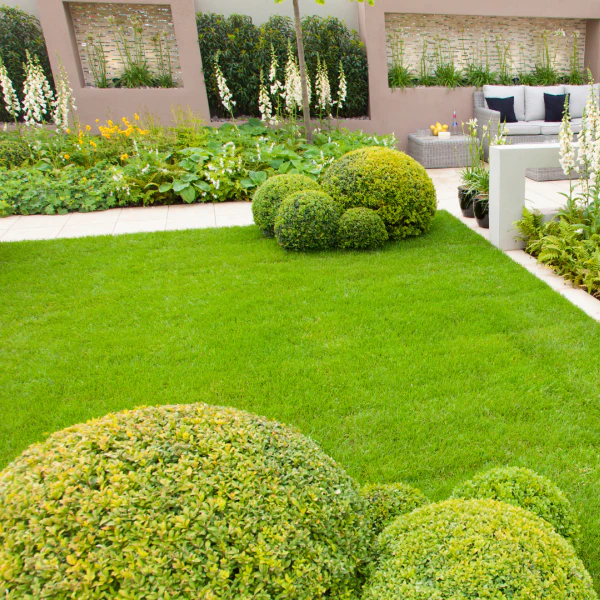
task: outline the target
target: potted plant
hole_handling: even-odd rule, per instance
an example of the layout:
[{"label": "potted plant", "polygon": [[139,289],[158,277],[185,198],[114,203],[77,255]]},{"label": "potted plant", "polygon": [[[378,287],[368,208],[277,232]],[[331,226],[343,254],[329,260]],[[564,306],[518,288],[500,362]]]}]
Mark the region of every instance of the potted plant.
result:
[{"label": "potted plant", "polygon": [[478,170],[482,168],[484,164],[484,153],[483,148],[478,136],[477,119],[471,119],[467,124],[467,128],[465,132],[465,125],[463,122],[463,135],[467,136],[468,144],[468,152],[467,163],[462,169],[460,173],[461,184],[458,188],[458,196],[461,209],[463,216],[469,218],[474,218],[473,203],[474,193]]},{"label": "potted plant", "polygon": [[479,227],[489,229],[489,171],[484,165],[478,169],[473,179],[473,184],[471,190],[473,194],[473,212]]}]

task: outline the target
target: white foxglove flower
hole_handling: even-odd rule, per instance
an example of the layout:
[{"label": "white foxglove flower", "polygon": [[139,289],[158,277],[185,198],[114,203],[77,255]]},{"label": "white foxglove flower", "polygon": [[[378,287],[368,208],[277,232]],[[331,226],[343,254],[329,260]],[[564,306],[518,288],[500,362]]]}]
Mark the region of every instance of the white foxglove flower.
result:
[{"label": "white foxglove flower", "polygon": [[66,131],[69,126],[69,113],[77,109],[74,103],[73,90],[70,85],[66,70],[62,62],[59,57],[59,73],[56,79],[56,98],[54,105],[53,120],[59,130]]},{"label": "white foxglove flower", "polygon": [[261,114],[261,120],[270,124],[274,124],[275,120],[273,117],[273,108],[270,95],[269,94],[266,86],[263,81],[262,74],[261,70],[261,85],[259,91],[259,110]]},{"label": "white foxglove flower", "polygon": [[302,106],[302,89],[300,71],[297,61],[291,50],[291,45],[288,48],[288,59],[286,63],[285,72],[284,97],[287,111],[290,114],[294,113],[298,108]]},{"label": "white foxglove flower", "polygon": [[327,116],[331,116],[330,111],[332,104],[331,90],[326,62],[321,63],[319,56],[317,54],[317,74],[315,82],[316,100],[317,108],[321,114],[325,114]]},{"label": "white foxglove flower", "polygon": [[28,50],[26,52],[27,58],[27,62],[25,66],[26,78],[23,89],[24,93],[23,107],[24,119],[27,125],[41,125],[44,121],[44,115],[48,114],[48,110],[54,106],[54,96],[47,79],[36,55],[32,58]]},{"label": "white foxglove flower", "polygon": [[340,59],[339,72],[339,78],[338,97],[337,104],[338,110],[343,108],[345,102],[347,98],[347,82],[343,65]]},{"label": "white foxglove flower", "polygon": [[2,87],[3,97],[5,109],[15,121],[21,109],[19,101],[11,80],[8,75],[7,70],[0,57],[0,87]]},{"label": "white foxglove flower", "polygon": [[220,55],[218,51],[215,58],[215,75],[221,101],[226,110],[230,113],[233,113],[233,108],[236,103],[233,99],[233,97],[228,87],[227,83],[220,66],[219,59]]},{"label": "white foxglove flower", "polygon": [[568,176],[576,169],[575,156],[573,145],[573,132],[571,128],[570,117],[569,111],[565,109],[559,133],[559,157],[560,163],[564,173]]}]

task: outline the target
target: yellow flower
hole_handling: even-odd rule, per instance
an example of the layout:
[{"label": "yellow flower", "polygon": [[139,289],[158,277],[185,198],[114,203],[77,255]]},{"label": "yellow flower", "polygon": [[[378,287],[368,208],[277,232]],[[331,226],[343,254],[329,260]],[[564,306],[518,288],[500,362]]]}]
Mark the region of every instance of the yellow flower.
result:
[{"label": "yellow flower", "polygon": [[89,125],[86,125],[86,129],[88,132],[92,129],[91,128]]},{"label": "yellow flower", "polygon": [[136,121],[140,120],[140,118],[138,114],[136,113],[134,113],[134,118]]},{"label": "yellow flower", "polygon": [[95,148],[97,147],[97,144],[93,141],[91,139],[90,144],[91,146]]},{"label": "yellow flower", "polygon": [[70,156],[71,155],[66,154],[65,153],[63,157],[65,161],[66,160],[69,160]]},{"label": "yellow flower", "polygon": [[95,121],[96,123],[100,123],[98,122],[101,120],[97,119]]},{"label": "yellow flower", "polygon": [[72,131],[68,128],[65,130],[67,134],[70,134],[71,132]]},{"label": "yellow flower", "polygon": [[122,154],[120,158],[123,161],[127,160],[129,157],[127,153],[123,154]]}]

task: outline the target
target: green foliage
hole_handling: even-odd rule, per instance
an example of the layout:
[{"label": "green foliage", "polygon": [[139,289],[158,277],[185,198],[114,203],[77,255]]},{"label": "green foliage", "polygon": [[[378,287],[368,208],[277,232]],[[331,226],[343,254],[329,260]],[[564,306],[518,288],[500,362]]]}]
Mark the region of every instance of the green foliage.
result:
[{"label": "green foliage", "polygon": [[326,249],[335,246],[336,242],[340,219],[338,207],[331,197],[320,191],[304,191],[289,196],[282,202],[275,220],[275,236],[279,244],[284,248],[288,250],[300,251]]},{"label": "green foliage", "polygon": [[336,201],[344,211],[350,208],[363,207],[376,211],[383,221],[391,239],[400,239],[405,237],[418,235],[428,230],[435,215],[437,205],[435,187],[423,167],[412,158],[401,152],[387,148],[365,148],[347,154],[332,164],[325,173],[322,180],[323,187]]},{"label": "green foliage", "polygon": [[[278,78],[283,83],[289,43],[295,53],[295,32],[292,20],[288,17],[274,16],[259,27],[254,26],[250,17],[241,15],[224,16],[213,13],[197,13],[197,25],[211,115],[228,116],[221,103],[214,73],[214,62],[216,54],[220,51],[220,64],[236,104],[236,114],[259,117],[258,100],[261,68],[265,74],[269,72],[272,45],[279,62]],[[366,114],[368,105],[368,72],[366,50],[357,33],[349,30],[341,20],[333,17],[324,18],[309,16],[302,20],[306,61],[313,80],[316,73],[317,55],[326,62],[334,100],[336,99],[340,60],[345,72],[350,93],[339,116],[344,117],[362,116]]]},{"label": "green foliage", "polygon": [[464,70],[464,84],[467,86],[473,86],[479,88],[483,87],[485,85],[489,85],[497,83],[498,77],[497,73],[491,71],[488,67],[474,63],[470,63]]},{"label": "green foliage", "polygon": [[371,209],[359,207],[347,210],[341,217],[338,235],[338,243],[339,247],[347,249],[371,249],[381,247],[388,239],[387,231],[381,218]]},{"label": "green foliage", "polygon": [[21,165],[30,158],[30,151],[28,146],[19,139],[8,139],[0,142],[0,167],[10,168],[23,166]]},{"label": "green foliage", "polygon": [[362,595],[365,600],[423,600],[509,598],[516,600],[545,599],[595,600],[597,596],[590,576],[569,542],[555,532],[547,522],[521,508],[493,500],[451,500],[423,507],[394,521],[379,537],[380,564]]},{"label": "green foliage", "polygon": [[3,597],[154,598],[180,597],[209,598],[355,598],[371,537],[361,498],[353,480],[311,440],[278,423],[237,410],[199,404],[136,409],[111,415],[52,434],[44,443],[32,446],[0,473],[0,593]]},{"label": "green foliage", "polygon": [[294,193],[310,190],[321,190],[320,186],[315,181],[304,175],[287,174],[274,176],[261,185],[256,192],[253,199],[252,210],[255,223],[267,237],[274,237],[274,229],[275,219],[280,206],[283,200]]},{"label": "green foliage", "polygon": [[[189,115],[179,115],[177,127],[165,128],[148,123],[141,128],[130,123],[103,127],[104,135],[94,136],[85,128],[66,134],[40,129],[18,133],[0,134],[0,180],[5,184],[0,196],[9,206],[9,211],[18,214],[50,213],[74,210],[98,210],[114,205],[123,206],[241,200],[248,200],[260,185],[275,174],[302,175],[310,179],[313,187],[325,168],[335,159],[351,150],[373,144],[395,145],[394,136],[370,136],[358,131],[335,130],[315,135],[313,145],[308,145],[287,129],[271,129],[255,118],[238,128],[225,123],[221,128],[208,127]],[[80,197],[81,189],[93,190],[85,201]],[[80,188],[77,177],[86,179],[88,183]],[[39,183],[41,192],[37,195],[35,187]]]},{"label": "green foliage", "polygon": [[600,219],[597,208],[573,205],[561,212],[557,220],[552,220],[545,223],[541,214],[524,209],[523,219],[517,222],[516,226],[526,244],[526,251],[577,287],[582,287],[595,297],[600,297]]},{"label": "green foliage", "polygon": [[339,115],[345,117],[363,116],[367,113],[369,88],[368,87],[368,65],[365,47],[356,31],[350,31],[342,21],[334,17],[321,18],[316,16],[308,16],[302,19],[302,28],[305,48],[307,67],[312,76],[313,82],[317,67],[317,55],[327,65],[333,100],[337,99],[339,76],[339,66],[341,60],[347,80],[349,93],[344,107],[339,111]]},{"label": "green foliage", "polygon": [[564,493],[551,481],[529,469],[516,467],[506,467],[493,469],[477,475],[472,479],[457,487],[452,493],[452,497],[466,499],[491,499],[522,507],[550,523],[558,533],[578,546],[580,535],[580,529],[571,504]]},{"label": "green foliage", "polygon": [[393,483],[391,484],[369,484],[363,487],[360,492],[366,503],[374,534],[377,535],[397,517],[411,512],[416,509],[429,503],[428,499],[418,490],[407,484],[401,483]]},{"label": "green foliage", "polygon": [[415,85],[416,79],[414,75],[409,68],[403,65],[395,65],[388,71],[388,83],[391,88],[405,89],[409,87],[413,87]]},{"label": "green foliage", "polygon": [[[20,9],[0,4],[0,56],[6,68],[19,99],[23,101],[23,84],[25,80],[24,65],[27,61],[26,51],[30,52],[32,56],[37,56],[51,86],[53,81],[47,50],[39,21],[32,15]],[[0,122],[13,120],[5,110],[4,103],[0,101]]]}]

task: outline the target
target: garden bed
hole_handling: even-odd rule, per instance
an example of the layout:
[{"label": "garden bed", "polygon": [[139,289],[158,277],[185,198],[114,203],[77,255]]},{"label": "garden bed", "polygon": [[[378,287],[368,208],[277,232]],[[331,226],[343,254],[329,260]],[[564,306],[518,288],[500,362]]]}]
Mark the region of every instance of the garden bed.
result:
[{"label": "garden bed", "polygon": [[314,438],[360,482],[407,481],[435,500],[447,497],[453,488],[476,472],[502,464],[525,465],[555,480],[573,501],[583,530],[583,559],[597,581],[600,576],[600,506],[598,495],[600,464],[595,445],[600,421],[597,398],[599,327],[572,305],[443,211],[437,216],[430,234],[389,245],[381,252],[326,252],[314,254],[287,254],[254,227],[0,245],[0,282],[4,312],[0,350],[3,367],[0,377],[0,464],[4,466],[28,445],[65,426],[114,411],[146,404],[171,404],[201,401],[239,407],[295,425]]}]

